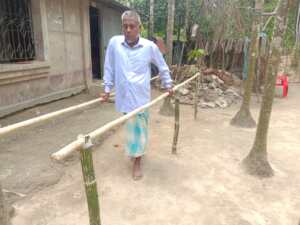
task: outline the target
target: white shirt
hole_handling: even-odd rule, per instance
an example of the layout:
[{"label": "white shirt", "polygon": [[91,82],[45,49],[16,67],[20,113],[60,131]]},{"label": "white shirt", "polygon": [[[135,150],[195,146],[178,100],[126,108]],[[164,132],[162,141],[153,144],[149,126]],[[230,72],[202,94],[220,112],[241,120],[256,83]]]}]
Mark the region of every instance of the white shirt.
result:
[{"label": "white shirt", "polygon": [[151,73],[150,63],[155,64],[158,68],[163,87],[167,88],[171,88],[172,82],[169,69],[161,53],[156,44],[141,37],[135,46],[131,47],[125,42],[125,37],[122,35],[118,36],[114,36],[109,42],[106,53],[104,68],[104,80],[105,92],[107,93],[111,91],[113,87],[115,87],[116,95],[116,110],[123,113],[128,113],[145,104],[150,102],[151,98],[151,89],[150,85]]}]

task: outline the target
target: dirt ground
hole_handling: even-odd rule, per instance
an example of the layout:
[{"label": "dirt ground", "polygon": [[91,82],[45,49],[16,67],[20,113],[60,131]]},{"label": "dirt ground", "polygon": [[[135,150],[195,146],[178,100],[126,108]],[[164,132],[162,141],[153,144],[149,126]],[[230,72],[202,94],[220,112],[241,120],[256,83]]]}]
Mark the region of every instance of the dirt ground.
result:
[{"label": "dirt ground", "polygon": [[[254,225],[297,225],[300,217],[300,177],[299,173],[300,141],[300,86],[293,85],[290,89],[289,98],[275,100],[268,143],[269,159],[275,172],[275,176],[267,179],[260,179],[245,174],[240,165],[241,160],[246,156],[252,146],[255,130],[230,127],[229,122],[238,109],[238,105],[225,109],[200,109],[198,121],[194,121],[192,106],[181,106],[181,122],[178,152],[176,156],[170,154],[173,131],[173,118],[165,117],[158,114],[159,105],[151,108],[150,143],[143,165],[144,178],[137,182],[131,179],[131,163],[123,151],[124,131],[121,127],[101,144],[95,147],[94,164],[97,178],[102,220],[102,225]],[[16,210],[13,225],[88,225],[88,215],[80,165],[76,155],[62,164],[49,161],[49,155],[76,138],[77,134],[91,131],[117,116],[111,104],[97,106],[54,120],[47,124],[25,129],[0,141],[0,179],[6,189],[26,194],[26,197],[13,199]],[[88,95],[82,95],[65,100],[65,104],[83,101],[88,99]],[[252,111],[257,120],[259,104],[254,96]],[[21,116],[16,115],[0,121],[1,125],[18,120]],[[37,108],[43,113],[49,109],[45,106]],[[54,108],[62,106],[60,100]],[[35,113],[36,109],[32,109],[31,113]]]}]

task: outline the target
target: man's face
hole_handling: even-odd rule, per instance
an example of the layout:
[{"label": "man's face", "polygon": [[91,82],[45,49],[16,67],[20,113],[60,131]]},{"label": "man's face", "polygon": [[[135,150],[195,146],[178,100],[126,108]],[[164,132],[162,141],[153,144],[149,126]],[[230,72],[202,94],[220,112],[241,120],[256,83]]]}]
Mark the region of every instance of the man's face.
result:
[{"label": "man's face", "polygon": [[125,17],[123,18],[122,27],[125,38],[127,42],[132,43],[136,41],[139,36],[140,30],[140,26],[137,20],[133,18],[127,17]]}]

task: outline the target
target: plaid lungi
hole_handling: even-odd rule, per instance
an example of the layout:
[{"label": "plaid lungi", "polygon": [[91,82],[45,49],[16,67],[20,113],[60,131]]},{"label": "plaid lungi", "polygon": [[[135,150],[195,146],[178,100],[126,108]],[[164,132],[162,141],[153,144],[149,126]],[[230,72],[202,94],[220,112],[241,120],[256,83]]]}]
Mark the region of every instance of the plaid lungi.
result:
[{"label": "plaid lungi", "polygon": [[126,131],[127,141],[125,149],[126,149],[127,154],[131,157],[139,157],[145,154],[146,147],[148,140],[148,127],[149,113],[148,111],[144,111],[129,119],[126,123]]}]

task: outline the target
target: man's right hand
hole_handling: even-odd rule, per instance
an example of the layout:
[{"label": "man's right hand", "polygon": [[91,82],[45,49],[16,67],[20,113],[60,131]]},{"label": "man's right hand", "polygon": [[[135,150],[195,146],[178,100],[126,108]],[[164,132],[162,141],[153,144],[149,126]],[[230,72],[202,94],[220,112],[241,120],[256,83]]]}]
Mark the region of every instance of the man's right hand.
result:
[{"label": "man's right hand", "polygon": [[101,96],[101,99],[102,97],[101,102],[108,102],[110,94],[111,93],[105,93]]}]

